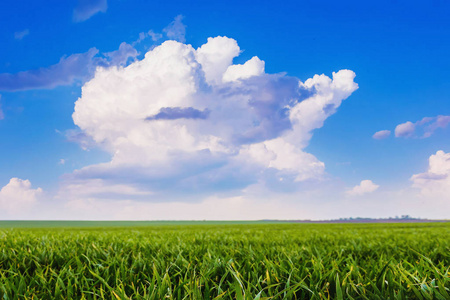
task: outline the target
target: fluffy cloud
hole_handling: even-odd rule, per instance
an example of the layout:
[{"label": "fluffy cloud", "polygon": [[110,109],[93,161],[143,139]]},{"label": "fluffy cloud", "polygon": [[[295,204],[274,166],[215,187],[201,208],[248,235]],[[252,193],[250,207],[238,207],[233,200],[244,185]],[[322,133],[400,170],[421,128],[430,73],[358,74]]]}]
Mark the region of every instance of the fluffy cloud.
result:
[{"label": "fluffy cloud", "polygon": [[14,38],[17,40],[21,40],[26,36],[29,34],[29,29],[24,29],[26,30],[15,32],[14,34]]},{"label": "fluffy cloud", "polygon": [[333,73],[333,78],[323,75],[317,75],[303,82],[296,78],[278,74],[265,74],[264,62],[255,57],[242,65],[233,65],[232,61],[241,51],[236,41],[226,37],[208,38],[207,43],[196,49],[189,45],[174,41],[168,41],[146,53],[145,58],[124,67],[119,66],[98,68],[93,79],[82,86],[82,95],[76,103],[73,116],[74,122],[84,134],[113,156],[111,162],[86,167],[66,177],[66,187],[73,182],[87,180],[101,180],[104,185],[131,184],[142,191],[158,197],[158,192],[166,193],[200,191],[240,189],[257,182],[297,182],[321,177],[324,171],[324,164],[311,154],[304,152],[314,129],[322,127],[324,122],[358,86],[354,81],[355,74],[348,69]]},{"label": "fluffy cloud", "polygon": [[403,123],[396,126],[395,131],[395,136],[398,137],[404,137],[406,138],[411,137],[414,135],[415,129],[415,124],[409,121],[404,123]]},{"label": "fluffy cloud", "polygon": [[446,153],[441,150],[436,152],[436,154],[430,156],[429,161],[429,166],[427,171],[423,173],[412,175],[411,180],[413,183],[413,187],[420,189],[422,195],[432,197],[436,200],[443,198],[447,200],[449,199],[450,191],[450,153]]},{"label": "fluffy cloud", "polygon": [[423,138],[427,138],[431,136],[439,128],[443,129],[447,127],[450,122],[450,116],[439,115],[435,117],[424,117],[423,119],[413,123],[409,121],[398,125],[395,130],[395,137],[401,137],[408,138],[416,136],[416,132],[419,131],[419,136]]},{"label": "fluffy cloud", "polygon": [[374,183],[370,180],[362,180],[359,185],[357,185],[347,192],[348,195],[353,196],[360,196],[366,194],[376,191],[379,187],[380,186]]},{"label": "fluffy cloud", "polygon": [[19,215],[23,212],[29,210],[37,201],[42,192],[42,188],[32,189],[31,184],[29,180],[24,180],[17,178],[12,178],[8,184],[3,187],[0,191],[0,211],[5,212],[8,214],[14,214],[15,216]]},{"label": "fluffy cloud", "polygon": [[78,3],[76,7],[73,12],[73,18],[74,22],[81,22],[85,21],[90,18],[94,15],[100,12],[106,12],[107,8],[107,0],[78,0]]},{"label": "fluffy cloud", "polygon": [[375,139],[384,139],[390,136],[391,132],[390,130],[383,130],[376,132],[372,137]]}]

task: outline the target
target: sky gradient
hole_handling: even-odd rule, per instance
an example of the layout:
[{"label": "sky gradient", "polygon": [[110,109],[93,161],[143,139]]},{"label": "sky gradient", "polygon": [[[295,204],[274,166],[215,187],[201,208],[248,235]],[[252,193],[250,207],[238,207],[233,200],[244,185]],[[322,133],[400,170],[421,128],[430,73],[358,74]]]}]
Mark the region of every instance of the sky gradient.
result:
[{"label": "sky gradient", "polygon": [[0,136],[0,219],[125,219],[129,220],[222,219],[323,219],[346,217],[385,217],[403,215],[426,218],[450,218],[450,80],[447,72],[450,66],[450,5],[443,1],[387,1],[368,4],[351,1],[289,1],[283,4],[272,1],[249,2],[233,1],[227,3],[200,1],[193,5],[180,1],[48,1],[43,5],[30,1],[6,1],[0,3]]}]

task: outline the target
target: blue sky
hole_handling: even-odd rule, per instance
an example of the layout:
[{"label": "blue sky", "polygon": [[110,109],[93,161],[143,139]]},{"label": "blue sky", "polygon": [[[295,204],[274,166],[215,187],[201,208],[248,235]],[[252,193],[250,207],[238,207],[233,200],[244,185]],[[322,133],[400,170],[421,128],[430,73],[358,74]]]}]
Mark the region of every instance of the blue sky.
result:
[{"label": "blue sky", "polygon": [[[182,1],[46,1],[45,6],[34,1],[7,1],[0,3],[0,133],[2,142],[0,156],[0,217],[8,219],[32,218],[43,219],[197,219],[332,218],[358,216],[383,217],[405,214],[421,217],[448,218],[450,209],[450,111],[450,81],[447,73],[450,66],[450,5],[443,1],[386,1],[368,4],[357,1],[289,1],[282,5],[275,1],[246,2],[242,1],[216,2],[199,0],[195,5]],[[313,77],[322,74],[333,79],[333,72],[338,73],[336,82],[320,83],[325,77]],[[175,113],[166,120],[153,120],[152,116]],[[383,130],[391,131],[390,135],[380,133],[376,139],[372,135]]]}]

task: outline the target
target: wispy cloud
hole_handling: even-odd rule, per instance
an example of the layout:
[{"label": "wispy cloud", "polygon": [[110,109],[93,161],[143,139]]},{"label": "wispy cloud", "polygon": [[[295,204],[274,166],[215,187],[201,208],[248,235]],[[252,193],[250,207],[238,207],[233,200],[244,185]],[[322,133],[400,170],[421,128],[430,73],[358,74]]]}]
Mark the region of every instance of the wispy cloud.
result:
[{"label": "wispy cloud", "polygon": [[129,59],[137,57],[139,53],[138,52],[132,45],[125,43],[127,42],[122,42],[119,47],[119,49],[111,52],[105,53],[104,55],[109,58],[109,64],[112,65],[118,66],[122,66],[126,65]]},{"label": "wispy cloud", "polygon": [[72,84],[75,80],[80,80],[93,73],[93,72],[100,59],[95,58],[98,52],[97,48],[91,48],[90,50],[84,53],[74,54],[61,58],[58,63],[49,67],[15,73],[16,74],[4,73],[0,74],[0,90],[8,91],[12,91],[34,89],[53,88],[57,86]]},{"label": "wispy cloud", "polygon": [[185,36],[186,32],[186,26],[182,21],[183,17],[182,15],[178,15],[167,27],[163,29],[163,31],[169,39],[178,41],[184,43],[186,40]]},{"label": "wispy cloud", "polygon": [[[150,37],[153,42],[157,41],[163,38],[163,34],[150,30],[146,33],[141,33],[138,40],[130,44],[122,42],[117,50],[100,54],[98,49],[92,48],[84,53],[77,53],[62,57],[59,62],[48,67],[14,73],[0,73],[0,91],[17,91],[35,89],[51,89],[59,86],[70,85],[76,82],[83,83],[91,78],[94,74],[97,67],[125,66],[138,56],[139,52],[133,47],[145,39]],[[185,26],[182,22],[182,15],[175,18],[164,30],[167,38],[184,41],[185,37]],[[85,16],[89,12],[97,11],[94,8],[104,7],[106,11],[106,1],[96,1],[90,2],[80,1],[80,14]],[[86,10],[83,15],[82,10]]]},{"label": "wispy cloud", "polygon": [[38,69],[19,72],[14,74],[8,73],[0,73],[0,90],[7,91],[17,91],[35,89],[51,89],[59,86],[70,85],[76,82],[83,82],[89,79],[94,75],[95,71],[98,66],[104,67],[125,65],[130,58],[134,58],[139,54],[132,46],[126,43],[122,43],[118,50],[106,53],[103,57],[98,55],[99,51],[95,48],[91,48],[87,52],[74,54],[67,57],[62,57],[59,62],[48,67]]},{"label": "wispy cloud", "polygon": [[14,38],[17,40],[22,40],[25,36],[29,35],[29,29],[24,29],[26,30],[19,31],[14,33]]},{"label": "wispy cloud", "polygon": [[84,150],[89,150],[97,146],[97,144],[92,138],[82,131],[78,129],[70,129],[68,130],[67,130],[63,133],[57,130],[58,133],[63,134],[67,140],[67,141],[72,142],[77,144]]},{"label": "wispy cloud", "polygon": [[107,9],[107,0],[78,0],[78,3],[73,12],[73,21],[76,22],[82,22],[87,20],[96,14],[100,12],[101,12],[105,13]]}]

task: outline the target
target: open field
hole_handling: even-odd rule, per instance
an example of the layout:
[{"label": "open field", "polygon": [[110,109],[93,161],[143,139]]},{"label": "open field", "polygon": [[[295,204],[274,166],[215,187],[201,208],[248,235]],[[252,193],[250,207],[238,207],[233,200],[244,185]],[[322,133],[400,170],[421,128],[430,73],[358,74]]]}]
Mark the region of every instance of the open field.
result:
[{"label": "open field", "polygon": [[0,299],[211,299],[442,299],[450,299],[450,223],[366,224],[333,224],[229,223],[189,222],[177,223],[113,222],[109,223],[83,222],[0,222]]}]

